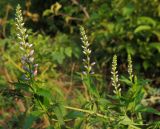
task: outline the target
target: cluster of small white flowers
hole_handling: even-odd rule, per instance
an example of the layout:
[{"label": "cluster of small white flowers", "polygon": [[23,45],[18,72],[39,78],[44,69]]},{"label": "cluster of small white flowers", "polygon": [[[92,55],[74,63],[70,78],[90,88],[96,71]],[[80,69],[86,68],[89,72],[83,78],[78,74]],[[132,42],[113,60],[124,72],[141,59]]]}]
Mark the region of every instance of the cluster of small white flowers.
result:
[{"label": "cluster of small white flowers", "polygon": [[128,56],[128,72],[130,80],[132,81],[133,75],[132,60],[130,54]]},{"label": "cluster of small white flowers", "polygon": [[112,63],[112,71],[111,72],[112,76],[111,81],[112,79],[112,85],[115,89],[113,91],[117,96],[121,96],[121,90],[118,77],[117,64],[117,57],[118,56],[114,55]]},{"label": "cluster of small white flowers", "polygon": [[90,48],[89,50],[90,43],[89,45],[88,39],[86,33],[84,29],[85,28],[81,26],[80,28],[81,38],[81,39],[83,43],[82,48],[83,48],[83,52],[85,56],[85,60],[84,58],[83,60],[85,71],[83,71],[83,74],[87,75],[88,74],[94,74],[92,66],[93,67],[95,64],[95,62],[91,62],[90,58],[91,52]]},{"label": "cluster of small white flowers", "polygon": [[24,22],[21,9],[20,5],[18,5],[16,9],[16,18],[15,18],[17,30],[18,30],[17,32],[17,36],[20,42],[19,41],[20,46],[20,48],[23,52],[23,55],[21,59],[21,62],[23,66],[22,67],[25,72],[24,76],[23,74],[23,79],[26,80],[30,80],[32,78],[37,75],[37,70],[38,64],[34,64],[34,58],[33,53],[34,55],[34,49],[31,47],[34,45],[27,42],[28,37],[27,30],[24,26]]}]

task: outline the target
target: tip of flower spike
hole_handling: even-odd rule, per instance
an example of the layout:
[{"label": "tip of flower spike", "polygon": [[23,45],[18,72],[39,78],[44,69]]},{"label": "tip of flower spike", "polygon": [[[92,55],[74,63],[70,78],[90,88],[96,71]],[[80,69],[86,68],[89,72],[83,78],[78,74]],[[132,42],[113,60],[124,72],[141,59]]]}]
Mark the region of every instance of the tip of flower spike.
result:
[{"label": "tip of flower spike", "polygon": [[112,65],[112,69],[111,73],[112,75],[111,79],[112,81],[112,86],[114,86],[114,90],[113,91],[116,95],[120,96],[122,94],[120,92],[121,90],[118,77],[118,71],[116,70],[117,68],[117,56],[115,55],[113,56]]},{"label": "tip of flower spike", "polygon": [[84,27],[82,25],[79,27],[81,32],[82,31],[84,30]]},{"label": "tip of flower spike", "polygon": [[96,65],[95,64],[95,62],[91,63],[90,60],[91,50],[89,49],[90,43],[89,44],[88,40],[85,30],[83,26],[80,26],[81,39],[83,44],[82,46],[83,50],[82,52],[83,52],[85,56],[85,60],[84,58],[83,61],[84,67],[86,71],[82,73],[85,74],[87,73],[88,74],[94,74],[94,72],[92,72],[92,66]]},{"label": "tip of flower spike", "polygon": [[20,10],[21,8],[20,4],[17,4],[16,10]]},{"label": "tip of flower spike", "polygon": [[17,4],[17,8],[21,8],[20,4]]}]

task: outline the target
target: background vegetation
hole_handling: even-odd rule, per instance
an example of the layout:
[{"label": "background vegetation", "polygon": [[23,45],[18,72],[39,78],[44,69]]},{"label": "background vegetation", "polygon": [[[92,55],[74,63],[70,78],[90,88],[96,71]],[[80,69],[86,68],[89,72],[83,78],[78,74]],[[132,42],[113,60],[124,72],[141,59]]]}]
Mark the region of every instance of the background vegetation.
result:
[{"label": "background vegetation", "polygon": [[[0,88],[0,126],[5,129],[9,128],[57,128],[87,128],[113,128],[117,129],[134,128],[159,128],[160,122],[160,105],[160,91],[159,87],[160,83],[160,20],[160,4],[159,0],[74,0],[46,0],[45,2],[40,0],[28,0],[22,1],[14,0],[1,0],[0,3]],[[25,89],[23,93],[18,91],[16,87],[23,84],[16,83],[21,76],[23,71],[21,67],[21,53],[16,35],[17,33],[15,22],[15,10],[18,3],[21,4],[25,23],[29,35],[28,42],[33,43],[35,51],[35,60],[38,65],[38,75],[36,78],[36,85],[40,86],[36,93],[29,92]],[[91,45],[90,48],[92,51],[91,56],[91,60],[96,63],[93,68],[95,73],[94,80],[99,96],[95,95],[92,96],[99,106],[95,106],[91,101],[86,100],[84,84],[80,76],[83,70],[83,65],[82,60],[84,56],[82,52],[82,43],[80,39],[80,33],[79,28],[81,24],[86,28],[89,41]],[[122,92],[127,92],[127,97],[122,98],[112,97],[114,87],[112,87],[111,80],[112,58],[115,53],[118,58],[118,66],[120,82],[122,87]],[[119,124],[116,126],[117,121],[105,123],[103,119],[95,116],[91,113],[87,116],[80,112],[65,109],[63,105],[70,105],[87,110],[101,113],[110,114],[105,107],[110,107],[114,109],[113,113],[118,120]],[[46,116],[42,118],[38,109],[32,102],[32,94],[36,94],[38,99],[47,98],[44,105],[48,107],[47,111],[54,110],[55,114],[51,118],[55,120],[53,126],[47,123],[52,123]],[[129,53],[133,61],[133,74],[137,76],[138,82],[127,79],[127,59]],[[134,85],[137,92],[131,103],[125,99],[136,91],[130,91],[129,85]],[[58,107],[50,108],[47,102],[50,97],[49,92],[50,90],[54,104],[58,103]],[[150,108],[142,111],[142,107],[137,108],[134,104],[142,103]],[[126,114],[130,117],[120,118],[124,115],[121,111],[118,106],[126,107]],[[143,124],[134,116],[138,112],[142,112]],[[121,104],[116,105],[117,100]],[[115,113],[114,111],[122,113],[122,114]],[[25,82],[23,87],[27,87]],[[133,107],[130,105],[134,101]],[[156,125],[153,121],[157,121]],[[110,104],[115,102],[115,105]],[[119,122],[122,119],[125,121]],[[141,87],[140,90],[137,86]],[[108,98],[112,100],[110,102]],[[33,110],[28,110],[33,108]],[[152,124],[146,125],[148,123]]]}]

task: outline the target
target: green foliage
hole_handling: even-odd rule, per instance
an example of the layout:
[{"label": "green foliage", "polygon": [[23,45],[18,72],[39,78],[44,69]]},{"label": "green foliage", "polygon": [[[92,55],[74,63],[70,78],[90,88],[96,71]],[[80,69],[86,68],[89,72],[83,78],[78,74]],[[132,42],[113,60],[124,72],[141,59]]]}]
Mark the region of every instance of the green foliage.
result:
[{"label": "green foliage", "polygon": [[[141,1],[133,0],[129,1],[123,0],[115,0],[111,1],[97,0],[92,1],[60,0],[54,3],[50,1],[42,4],[42,8],[38,8],[40,1],[32,1],[28,0],[25,2],[26,10],[22,12],[19,5],[17,6],[16,17],[16,21],[10,20],[6,23],[0,24],[4,28],[0,32],[0,64],[0,74],[3,73],[0,77],[0,128],[21,128],[28,129],[32,128],[36,129],[40,128],[55,129],[98,129],[96,128],[109,129],[156,129],[160,128],[160,123],[158,119],[160,118],[160,110],[154,106],[160,104],[159,88],[154,88],[150,86],[154,84],[159,85],[157,73],[159,73],[159,55],[160,51],[159,44],[159,31],[160,27],[158,19],[160,15],[158,0],[150,1],[152,0]],[[145,79],[140,72],[148,72],[153,70],[148,77],[156,77],[151,85],[151,80]],[[81,25],[79,34],[79,24],[84,24],[90,30],[86,31]],[[106,79],[101,75],[101,71],[107,75]],[[6,3],[2,1],[2,6]],[[89,31],[89,37],[86,36]],[[93,61],[96,60],[96,66]],[[33,28],[28,30],[25,28]],[[80,42],[80,34],[82,42]],[[26,20],[26,25],[23,24]],[[112,55],[113,60],[111,65]],[[25,57],[25,60],[20,57]],[[137,70],[134,70],[134,65]],[[33,8],[34,12],[31,12]]]}]

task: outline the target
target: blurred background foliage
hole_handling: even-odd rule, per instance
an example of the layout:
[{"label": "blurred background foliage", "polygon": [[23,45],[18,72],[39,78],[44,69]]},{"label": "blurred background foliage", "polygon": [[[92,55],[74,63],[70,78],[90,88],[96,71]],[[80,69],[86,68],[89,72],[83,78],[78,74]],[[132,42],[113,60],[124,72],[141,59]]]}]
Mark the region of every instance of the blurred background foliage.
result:
[{"label": "blurred background foliage", "polygon": [[[150,79],[151,85],[156,89],[160,84],[160,16],[160,0],[44,0],[0,0],[0,77],[0,89],[7,86],[12,87],[10,83],[15,81],[17,75],[20,76],[22,71],[20,61],[21,53],[18,47],[18,43],[16,40],[16,32],[14,20],[15,16],[15,9],[18,3],[20,3],[22,7],[26,25],[29,30],[29,42],[34,44],[36,60],[39,65],[37,80],[42,80],[41,83],[45,82],[44,86],[53,87],[54,85],[54,90],[60,94],[62,90],[66,96],[72,98],[76,94],[80,95],[77,103],[83,100],[81,94],[75,89],[81,89],[80,84],[80,80],[76,73],[82,71],[82,54],[79,27],[81,24],[86,28],[89,39],[91,43],[92,55],[92,59],[96,61],[95,70],[97,74],[97,80],[100,80],[100,88],[105,89],[104,92],[111,92],[110,85],[108,87],[106,82],[110,83],[110,77],[111,63],[113,55],[117,53],[118,59],[118,64],[120,73],[127,71],[127,56],[129,52],[133,58],[134,73],[140,76]],[[155,90],[148,88],[151,91],[150,94],[160,93],[158,89]]]},{"label": "blurred background foliage", "polygon": [[[52,65],[60,72],[71,73],[70,68],[74,65],[77,71],[78,71],[81,60],[81,52],[79,30],[79,25],[84,25],[88,32],[89,41],[92,42],[93,58],[97,63],[96,71],[105,77],[103,78],[109,79],[110,75],[111,57],[116,53],[119,59],[120,71],[126,70],[126,61],[127,53],[131,54],[134,61],[135,71],[139,74],[153,80],[153,83],[158,86],[160,83],[158,75],[160,75],[160,20],[159,22],[160,14],[160,5],[159,0],[108,0],[57,0],[49,0],[45,1],[37,0],[14,1],[10,0],[1,0],[0,3],[1,7],[0,16],[0,33],[1,61],[1,65],[11,68],[10,72],[14,69],[7,63],[11,61],[12,63],[17,60],[18,53],[16,47],[17,47],[14,36],[16,32],[15,31],[14,20],[15,8],[18,3],[22,4],[26,25],[30,30],[31,36],[29,40],[35,44],[37,50],[36,54],[38,63],[43,64],[40,66],[47,65],[46,69],[50,70]],[[65,69],[67,64],[69,68]]]}]

